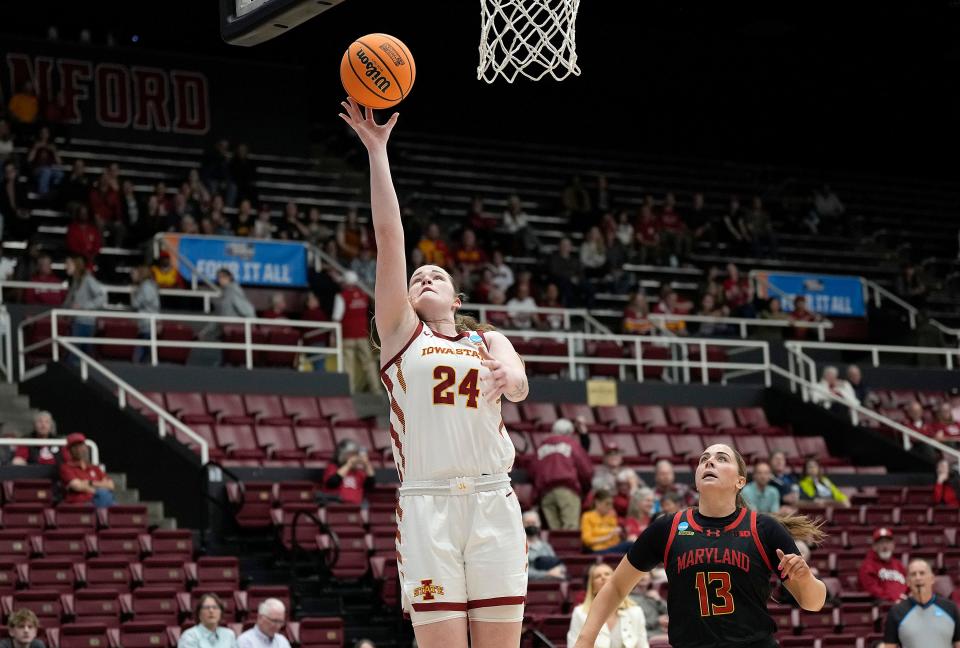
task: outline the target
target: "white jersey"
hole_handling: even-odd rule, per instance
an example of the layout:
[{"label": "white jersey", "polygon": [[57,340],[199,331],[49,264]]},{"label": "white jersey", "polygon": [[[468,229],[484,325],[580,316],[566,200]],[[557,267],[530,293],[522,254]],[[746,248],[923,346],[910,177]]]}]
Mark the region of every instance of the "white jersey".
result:
[{"label": "white jersey", "polygon": [[514,461],[515,449],[502,421],[499,401],[493,404],[486,401],[480,391],[481,358],[477,348],[486,342],[482,335],[474,332],[462,332],[455,337],[438,334],[420,322],[409,342],[381,371],[381,378],[390,397],[390,429],[394,456],[401,481],[432,480],[509,473]]}]

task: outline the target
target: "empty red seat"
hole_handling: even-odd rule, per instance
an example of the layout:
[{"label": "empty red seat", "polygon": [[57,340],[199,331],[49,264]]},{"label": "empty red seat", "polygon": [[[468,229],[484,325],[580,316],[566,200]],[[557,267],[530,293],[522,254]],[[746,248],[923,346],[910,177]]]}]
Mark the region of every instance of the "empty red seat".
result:
[{"label": "empty red seat", "polygon": [[613,433],[608,433],[598,436],[605,450],[614,447],[618,449],[627,463],[633,463],[637,461],[641,458],[641,454],[638,449],[633,435],[626,433],[617,432]]},{"label": "empty red seat", "polygon": [[632,434],[638,434],[646,431],[646,426],[635,424],[630,416],[629,409],[624,405],[617,405],[613,406],[600,406],[596,408],[596,417],[599,422],[616,431]]},{"label": "empty red seat", "polygon": [[43,555],[48,558],[53,558],[73,560],[81,562],[90,550],[87,540],[87,533],[82,530],[49,530],[38,539],[38,547]]},{"label": "empty red seat", "polygon": [[[0,562],[6,562],[10,560],[21,561],[25,561],[30,555],[32,550],[31,537],[31,531],[22,529],[14,529],[0,531]],[[0,583],[1,588],[4,583]]]},{"label": "empty red seat", "polygon": [[688,406],[667,406],[667,418],[672,425],[681,427],[683,431],[695,434],[706,434],[714,431],[710,428],[705,426],[696,407]]},{"label": "empty red seat", "polygon": [[139,539],[141,531],[136,529],[104,529],[97,534],[97,551],[100,557],[131,561],[132,562],[139,559],[141,551]]},{"label": "empty red seat", "polygon": [[2,512],[2,525],[4,529],[20,529],[41,531],[45,525],[44,507],[41,503],[31,503],[29,504],[8,504],[3,507]]},{"label": "empty red seat", "polygon": [[723,432],[735,435],[746,434],[751,434],[750,428],[738,424],[736,420],[732,409],[723,407],[706,407],[702,409],[702,418],[704,423],[708,426],[714,427],[719,432]]},{"label": "empty red seat", "polygon": [[[301,334],[300,330],[292,327],[279,327],[271,326],[266,331],[268,344],[276,346],[296,347],[300,346]],[[268,350],[261,353],[259,364],[272,367],[294,367],[298,356],[297,352],[281,350]]]},{"label": "empty red seat", "polygon": [[174,588],[178,590],[184,590],[189,579],[185,564],[178,560],[147,558],[141,563],[135,563],[132,567],[135,578],[147,586],[153,587]]},{"label": "empty red seat", "polygon": [[133,530],[146,531],[148,524],[148,511],[146,506],[142,505],[115,505],[105,509],[98,509],[98,516],[102,527],[113,529],[128,529]]},{"label": "empty red seat", "polygon": [[180,559],[188,563],[193,557],[193,536],[191,530],[181,529],[156,529],[149,538],[149,552],[153,557],[169,559]]},{"label": "empty red seat", "polygon": [[217,557],[205,556],[198,559],[196,566],[198,583],[197,588],[204,591],[213,591],[229,589],[239,589],[239,560],[235,557]]},{"label": "empty red seat", "polygon": [[[97,322],[97,337],[106,338],[138,339],[139,335],[139,327],[136,321],[129,319],[99,318]],[[131,345],[121,344],[110,344],[102,343],[96,345],[97,355],[101,358],[119,360],[132,361],[135,347]]]},{"label": "empty red seat", "polygon": [[722,444],[735,449],[734,437],[728,434],[704,434],[702,437],[702,441],[704,448],[717,444]]},{"label": "empty red seat", "polygon": [[351,397],[322,397],[318,399],[318,404],[322,415],[328,419],[334,427],[371,427],[373,420],[369,418],[360,418],[357,414]]},{"label": "empty red seat", "polygon": [[[611,341],[599,341],[597,342],[588,342],[586,348],[586,355],[593,358],[614,359],[620,359],[624,358],[624,349],[619,343]],[[588,366],[588,373],[590,377],[601,377],[620,378],[622,365],[602,363],[590,363]]]},{"label": "empty red seat", "polygon": [[582,538],[579,530],[564,530],[557,529],[549,531],[547,535],[549,543],[554,549],[557,554],[566,552],[575,553],[581,553],[583,546]]},{"label": "empty red seat", "polygon": [[274,598],[283,602],[287,610],[291,610],[291,599],[289,587],[284,585],[261,585],[257,586],[250,586],[246,591],[242,592],[244,600],[244,609],[248,610],[252,613],[255,613],[261,603],[268,598]]},{"label": "empty red seat", "polygon": [[215,417],[207,411],[207,406],[202,394],[198,392],[168,392],[165,394],[167,405],[167,409],[188,424],[212,424],[216,422]]},{"label": "empty red seat", "polygon": [[314,504],[316,497],[315,495],[317,487],[313,482],[305,481],[291,481],[278,482],[276,495],[278,502],[283,506],[290,504]]},{"label": "empty red seat", "polygon": [[328,525],[335,528],[339,527],[356,528],[361,528],[363,524],[363,517],[360,505],[356,504],[327,504],[321,511],[321,519]]},{"label": "empty red seat", "polygon": [[274,488],[273,482],[251,482],[228,482],[227,487],[227,496],[234,512],[234,519],[241,528],[264,528],[272,526],[271,510],[273,506]]},{"label": "empty red seat", "polygon": [[344,633],[343,620],[337,616],[328,618],[304,618],[299,623],[298,643],[303,648],[340,648],[344,642]]},{"label": "empty red seat", "polygon": [[[190,325],[166,322],[158,327],[158,339],[167,342],[195,341],[198,336]],[[179,364],[186,364],[192,348],[177,344],[169,346],[159,346],[157,351],[158,361]]]},{"label": "empty red seat", "polygon": [[296,425],[319,426],[327,426],[328,422],[321,412],[318,404],[316,398],[309,396],[281,396],[281,406],[284,414],[292,419]]},{"label": "empty red seat", "polygon": [[770,450],[771,454],[779,451],[783,452],[788,462],[795,462],[802,461],[803,457],[798,448],[796,442],[795,437],[783,435],[784,436],[769,436],[767,439],[767,445]]},{"label": "empty red seat", "polygon": [[[362,531],[343,529],[336,530],[339,549],[336,562],[330,567],[334,578],[341,580],[354,580],[363,577],[369,570],[369,563],[368,558],[369,546]],[[320,537],[320,547],[325,550],[332,550],[334,542],[330,535],[325,534]]]},{"label": "empty red seat", "polygon": [[650,461],[657,461],[661,459],[665,459],[673,462],[681,460],[674,452],[669,440],[667,434],[651,433],[637,436],[636,441],[639,453]]},{"label": "empty red seat", "polygon": [[246,412],[241,395],[236,394],[214,393],[205,393],[205,399],[208,412],[215,415],[218,422],[226,424],[253,424],[255,419]]},{"label": "empty red seat", "polygon": [[668,424],[664,409],[657,405],[633,405],[630,409],[636,424],[645,426],[649,432],[655,433],[670,434],[680,432],[679,426]]},{"label": "empty red seat", "polygon": [[108,628],[115,628],[119,626],[121,609],[118,593],[112,590],[102,590],[90,588],[85,588],[74,593],[72,600],[72,611],[77,622],[84,623],[102,624]]},{"label": "empty red seat", "polygon": [[530,582],[528,585],[524,613],[537,617],[561,612],[566,599],[564,583],[557,582]]},{"label": "empty red seat", "polygon": [[28,589],[16,591],[11,597],[3,599],[4,607],[3,612],[5,617],[17,609],[26,608],[34,612],[38,618],[41,627],[54,627],[59,626],[64,609],[61,592],[51,589]]},{"label": "empty red seat", "polygon": [[558,418],[556,408],[553,403],[541,402],[523,402],[520,407],[521,412],[525,420],[536,424],[538,430],[550,430],[553,424]]},{"label": "empty red seat", "polygon": [[124,607],[125,613],[133,615],[135,621],[161,623],[165,625],[177,625],[181,610],[181,606],[177,596],[178,588],[143,587],[136,590],[131,594],[121,597],[121,603]]},{"label": "empty red seat", "polygon": [[90,532],[96,531],[98,518],[95,509],[88,504],[70,504],[62,503],[54,510],[49,512],[48,517],[53,523],[57,529],[64,530],[80,530]]},{"label": "empty red seat", "polygon": [[0,560],[0,596],[5,596],[13,593],[16,587],[18,580],[17,565],[22,563],[23,559],[12,559],[4,558]]},{"label": "empty red seat", "polygon": [[30,479],[28,480],[15,480],[3,482],[4,501],[7,503],[37,503],[48,505],[52,502],[52,484],[50,480],[44,479]]},{"label": "empty red seat", "polygon": [[[541,339],[537,355],[567,358],[569,353],[569,348],[566,341],[549,339]],[[566,375],[569,371],[569,361],[541,361],[533,363],[532,372],[537,374],[548,375]]]},{"label": "empty red seat", "polygon": [[696,434],[676,434],[669,437],[670,444],[672,448],[674,455],[681,457],[683,461],[690,462],[698,460],[705,447],[704,443],[700,436]]},{"label": "empty red seat", "polygon": [[762,458],[769,458],[769,451],[764,437],[760,435],[751,434],[734,437],[735,444],[738,451],[748,462],[752,462]]},{"label": "empty red seat", "polygon": [[294,461],[303,459],[307,457],[307,452],[297,447],[297,443],[293,428],[288,425],[258,424],[254,429],[257,444],[269,453],[271,458],[279,460],[290,460]]},{"label": "empty red seat", "polygon": [[279,396],[268,394],[244,394],[242,397],[247,414],[254,416],[257,423],[265,425],[282,425],[287,426],[293,424],[293,418],[288,415],[284,412]]},{"label": "empty red seat", "polygon": [[128,592],[131,586],[132,576],[128,561],[122,559],[101,557],[88,560],[84,567],[84,578],[88,587],[96,589],[124,593]]},{"label": "empty red seat", "polygon": [[741,426],[754,429],[759,434],[782,434],[785,432],[780,428],[775,426],[771,426],[768,421],[764,410],[760,407],[741,407],[735,409],[736,418]]},{"label": "empty red seat", "polygon": [[247,424],[218,424],[214,430],[218,445],[232,458],[239,459],[262,459],[267,455],[258,444],[252,426]]},{"label": "empty red seat", "polygon": [[[221,340],[231,344],[245,344],[247,339],[244,326],[224,325],[222,332]],[[224,364],[239,366],[248,366],[248,357],[246,349],[238,348],[224,350],[222,355]],[[266,344],[268,340],[266,333],[255,326],[251,326],[250,335],[250,343],[259,345]],[[254,350],[249,357],[255,364],[262,352]]]},{"label": "empty red seat", "polygon": [[517,404],[507,400],[501,400],[501,416],[504,423],[508,430],[525,431],[530,431],[536,428],[536,423],[523,420],[520,410]]},{"label": "empty red seat", "polygon": [[164,648],[170,644],[167,634],[166,624],[146,621],[130,621],[125,623],[119,628],[118,639],[118,644],[124,648]]},{"label": "empty red seat", "polygon": [[22,567],[26,582],[32,588],[54,590],[63,593],[68,593],[73,591],[77,578],[74,563],[69,560],[53,559],[37,559]]},{"label": "empty red seat", "polygon": [[294,431],[297,447],[305,451],[311,459],[330,460],[333,456],[335,450],[335,446],[332,433],[329,427],[323,426],[297,426]]},{"label": "empty red seat", "polygon": [[293,550],[295,546],[306,551],[317,551],[321,549],[319,536],[322,532],[319,525],[318,508],[316,504],[286,504],[280,509],[274,509],[272,513],[275,527],[281,527],[281,540],[284,546],[288,551]]}]

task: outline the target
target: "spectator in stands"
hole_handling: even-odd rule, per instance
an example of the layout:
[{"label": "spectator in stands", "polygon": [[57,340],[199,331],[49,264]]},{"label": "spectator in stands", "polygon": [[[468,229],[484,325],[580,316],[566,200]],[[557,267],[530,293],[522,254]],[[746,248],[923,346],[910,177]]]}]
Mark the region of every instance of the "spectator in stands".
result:
[{"label": "spectator in stands", "polygon": [[939,441],[954,444],[960,442],[960,423],[954,417],[951,403],[944,401],[937,407],[935,419],[925,427],[926,433]]},{"label": "spectator in stands", "polygon": [[443,268],[452,267],[452,256],[449,247],[442,237],[439,226],[435,223],[430,223],[424,235],[419,242],[417,246],[423,254],[426,263],[436,265]]},{"label": "spectator in stands", "polygon": [[42,254],[38,257],[36,272],[28,279],[34,283],[40,283],[51,284],[51,288],[30,288],[25,291],[24,296],[25,303],[52,306],[59,306],[64,302],[65,292],[62,287],[63,280],[53,272],[51,257],[47,254]]},{"label": "spectator in stands", "polygon": [[542,536],[542,527],[540,517],[536,510],[531,509],[523,513],[522,518],[527,540],[528,574],[529,580],[565,580],[567,572],[565,566],[557,556],[552,546]]},{"label": "spectator in stands", "polygon": [[[565,308],[566,304],[562,301],[559,288],[556,283],[550,282],[544,289],[539,305],[542,308],[549,308],[560,309]],[[564,317],[562,313],[554,312],[555,313],[543,314],[539,323],[540,328],[544,330],[560,330],[564,328]]]},{"label": "spectator in stands", "polygon": [[655,514],[654,519],[662,516],[672,516],[677,512],[687,507],[686,506],[684,499],[678,492],[668,492],[663,495],[658,503],[655,501],[655,510],[659,505],[659,512]]},{"label": "spectator in stands", "polygon": [[659,216],[659,226],[662,243],[669,256],[670,265],[674,267],[678,266],[680,262],[688,258],[690,254],[692,240],[688,229],[681,215],[677,212],[675,195],[669,191],[665,197],[663,206]]},{"label": "spectator in stands", "polygon": [[217,314],[222,317],[235,317],[252,318],[256,317],[256,311],[241,287],[236,281],[231,271],[225,268],[220,268],[216,276],[218,285],[221,291],[221,295],[217,303]]},{"label": "spectator in stands", "polygon": [[329,317],[322,307],[318,297],[313,291],[307,293],[305,301],[305,307],[301,314],[301,319],[305,321],[329,321]]},{"label": "spectator in stands", "polygon": [[510,320],[513,328],[523,330],[530,330],[535,326],[540,327],[540,315],[532,311],[537,308],[537,303],[531,295],[529,282],[522,282],[515,285],[515,295],[506,304],[506,309],[510,316]]},{"label": "spectator in stands", "polygon": [[939,459],[936,465],[936,482],[934,486],[933,497],[933,504],[940,505],[956,508],[960,507],[960,477],[956,471],[950,468],[950,462],[946,459]]},{"label": "spectator in stands", "polygon": [[814,390],[812,397],[813,402],[818,403],[827,410],[836,410],[840,405],[827,396],[824,392],[831,394],[852,405],[859,405],[860,403],[852,386],[845,380],[840,378],[838,369],[834,366],[826,366],[823,371],[818,386],[822,391]]},{"label": "spectator in stands", "polygon": [[703,192],[695,192],[692,197],[692,207],[685,217],[692,239],[692,247],[701,242],[709,242],[709,248],[711,252],[716,251],[719,234],[719,228],[722,224],[717,222],[716,214],[706,206]]},{"label": "spectator in stands", "polygon": [[272,223],[271,209],[266,203],[260,205],[257,217],[253,224],[252,231],[249,235],[253,238],[262,239],[269,239],[273,238],[273,234],[275,229]]},{"label": "spectator in stands", "polygon": [[599,227],[591,227],[580,247],[579,255],[580,263],[587,279],[599,279],[603,277],[606,272],[607,262],[607,253],[605,241]]},{"label": "spectator in stands", "polygon": [[113,188],[107,175],[105,173],[100,176],[96,185],[91,189],[89,197],[90,210],[97,226],[108,233],[114,245],[122,244],[122,239],[125,232],[125,226],[122,221],[122,206],[119,191]]},{"label": "spectator in stands", "polygon": [[361,225],[356,207],[351,207],[347,212],[347,220],[337,226],[336,238],[337,242],[337,254],[344,263],[350,263],[355,257],[360,255],[360,249],[371,246],[371,237],[369,228]]},{"label": "spectator in stands", "polygon": [[322,213],[318,207],[311,207],[308,211],[307,223],[303,225],[301,230],[302,238],[315,246],[320,247],[334,236],[334,230],[329,227],[322,219]]},{"label": "spectator in stands", "polygon": [[[669,285],[664,285],[661,291],[660,299],[654,309],[655,313],[667,315],[683,315],[689,312],[689,309],[683,308],[680,303],[679,296]],[[688,335],[685,319],[669,319],[663,321],[662,326],[676,335]]]},{"label": "spectator in stands", "polygon": [[625,540],[624,530],[614,509],[612,495],[607,491],[597,491],[594,497],[594,508],[582,514],[580,523],[581,539],[586,550],[593,553],[625,553],[633,543]]},{"label": "spectator in stands", "polygon": [[897,277],[896,289],[899,294],[916,307],[921,308],[925,305],[928,291],[927,283],[921,271],[912,262],[908,261],[901,266],[901,274]]},{"label": "spectator in stands", "polygon": [[[584,187],[580,176],[573,176],[568,184],[564,189],[561,196],[561,203],[563,207],[563,215],[571,219],[575,219],[582,218],[591,212],[591,202],[590,195]],[[577,221],[571,221],[575,224]]]},{"label": "spectator in stands", "polygon": [[[16,465],[56,465],[61,458],[60,447],[52,445],[50,446],[17,446],[14,450],[14,454],[11,464]],[[57,438],[56,423],[50,412],[41,410],[34,414],[32,431],[28,438],[37,439]]]},{"label": "spectator in stands", "polygon": [[64,502],[71,504],[90,503],[97,508],[105,508],[111,506],[114,502],[113,492],[115,487],[113,480],[98,466],[90,464],[90,451],[86,444],[86,438],[84,434],[77,432],[68,435],[65,450],[65,460],[60,466],[59,473],[64,494]]},{"label": "spectator in stands", "polygon": [[271,294],[270,301],[270,308],[263,312],[261,316],[262,318],[273,319],[284,319],[289,317],[285,295],[280,292],[275,292]]},{"label": "spectator in stands", "polygon": [[855,364],[850,364],[846,369],[846,381],[851,387],[856,398],[859,403],[864,404],[868,404],[868,390],[864,382],[861,369]]},{"label": "spectator in stands", "polygon": [[730,249],[735,253],[739,253],[748,249],[751,239],[749,230],[747,226],[746,215],[740,204],[739,197],[735,195],[731,195],[726,213],[723,218],[723,228],[724,238],[728,244]]},{"label": "spectator in stands", "polygon": [[[95,311],[103,309],[107,302],[107,294],[102,284],[95,278],[84,257],[79,255],[75,255],[67,258],[65,265],[66,273],[70,279],[70,286],[64,301],[64,307],[69,309]],[[71,336],[78,337],[92,337],[95,331],[96,323],[96,316],[74,316],[71,325]],[[91,345],[80,344],[80,350],[90,353]]]},{"label": "spectator in stands", "polygon": [[[799,295],[794,298],[794,303],[793,312],[789,315],[792,322],[810,322],[821,321],[822,317],[808,308],[806,296]],[[793,337],[800,340],[805,339],[811,336],[813,329],[809,327],[794,326],[792,333]]]},{"label": "spectator in stands", "polygon": [[628,301],[624,311],[622,323],[623,334],[650,335],[655,328],[649,317],[649,307],[643,292],[633,292],[628,297]]},{"label": "spectator in stands", "polygon": [[780,511],[780,494],[778,489],[771,484],[772,471],[768,461],[758,461],[754,466],[752,481],[743,487],[741,494],[748,508],[758,512],[772,514]]},{"label": "spectator in stands", "polygon": [[[635,604],[630,597],[625,597],[616,610],[603,624],[594,645],[603,648],[618,646],[624,648],[648,648],[647,633],[647,623],[643,608]],[[570,626],[567,635],[567,645],[571,647],[575,645],[593,602],[599,592],[613,577],[613,569],[605,563],[596,563],[588,569],[586,577],[586,593],[584,602],[573,609]]]},{"label": "spectator in stands", "polygon": [[799,494],[799,489],[796,478],[790,470],[787,462],[785,453],[780,450],[774,450],[771,454],[770,458],[771,476],[771,484],[778,490],[780,497],[781,505],[794,505],[798,502]]},{"label": "spectator in stands", "polygon": [[927,423],[924,416],[924,408],[918,401],[914,400],[907,405],[904,409],[906,416],[906,425],[918,432],[923,433],[927,427]]},{"label": "spectator in stands", "polygon": [[37,123],[39,112],[39,102],[32,81],[25,81],[21,87],[11,98],[8,103],[8,112],[15,134],[21,138],[27,137],[34,132]]},{"label": "spectator in stands", "polygon": [[326,466],[322,480],[324,494],[338,496],[343,503],[361,504],[367,491],[373,488],[375,484],[375,472],[367,453],[367,449],[361,446],[351,439],[344,439],[337,444],[333,462]]},{"label": "spectator in stands", "polygon": [[759,258],[763,255],[776,256],[778,252],[777,243],[770,216],[764,207],[761,196],[753,196],[751,208],[746,217],[746,225],[752,247],[752,252],[754,256]]},{"label": "spectator in stands", "polygon": [[369,325],[370,297],[357,286],[358,276],[352,271],[347,271],[342,275],[341,288],[334,300],[332,320],[341,323],[342,329],[343,361],[350,380],[351,393],[366,391],[374,393],[382,393],[377,361],[371,349]]},{"label": "spectator in stands", "polygon": [[617,470],[613,489],[599,489],[595,488],[594,491],[601,490],[609,490],[613,495],[614,509],[618,515],[622,517],[627,515],[632,503],[633,503],[640,497],[639,492],[642,486],[645,488],[641,479],[634,469],[627,467],[622,467]]},{"label": "spectator in stands", "polygon": [[67,209],[72,209],[76,204],[88,202],[90,192],[90,185],[86,175],[86,166],[84,160],[80,159],[75,159],[72,165],[70,173],[61,184],[59,195],[60,203],[64,205]]},{"label": "spectator in stands", "polygon": [[741,317],[741,309],[751,301],[750,281],[749,277],[741,275],[737,266],[732,262],[727,264],[726,269],[726,277],[723,282],[724,302],[734,316]]},{"label": "spectator in stands", "polygon": [[0,648],[45,648],[44,642],[36,638],[39,630],[39,621],[34,612],[26,608],[21,608],[10,614],[8,621],[8,629],[9,637],[0,640]]},{"label": "spectator in stands", "polygon": [[9,123],[10,122],[0,116],[0,162],[4,162],[13,156],[14,150],[14,143]]},{"label": "spectator in stands", "polygon": [[618,446],[614,444],[608,444],[603,456],[602,462],[594,469],[591,481],[591,488],[593,491],[604,490],[611,492],[615,491],[617,486],[617,477],[623,465],[623,457]]},{"label": "spectator in stands", "polygon": [[[791,316],[782,310],[782,303],[779,297],[772,297],[767,300],[765,309],[761,312],[760,317],[768,320],[791,321]],[[783,329],[761,328],[758,333],[768,339],[778,340],[783,339],[784,335]]]},{"label": "spectator in stands", "polygon": [[649,572],[643,572],[637,585],[628,597],[643,610],[645,618],[648,636],[655,636],[665,634],[668,626],[669,620],[667,604],[660,595],[658,589],[653,586],[652,578]]},{"label": "spectator in stands", "polygon": [[503,253],[499,250],[495,250],[492,255],[492,259],[488,267],[491,271],[493,275],[491,282],[496,288],[506,294],[513,285],[515,281],[515,277],[513,271],[505,262]]},{"label": "spectator in stands", "polygon": [[229,140],[220,138],[213,146],[205,152],[201,164],[200,175],[211,194],[219,193],[223,195],[227,204],[231,206],[236,204],[237,189],[230,172],[229,152]]},{"label": "spectator in stands", "polygon": [[28,232],[29,213],[26,207],[27,203],[27,193],[26,188],[22,183],[18,182],[19,172],[15,162],[9,160],[3,164],[3,185],[0,194],[0,240],[24,237]]},{"label": "spectator in stands", "polygon": [[256,624],[251,628],[240,635],[237,640],[237,648],[290,648],[289,642],[281,631],[286,622],[286,609],[283,602],[274,598],[268,598],[259,605]]},{"label": "spectator in stands", "polygon": [[[191,208],[195,213],[204,211],[211,202],[212,195],[201,181],[199,171],[195,168],[188,171],[188,177],[181,189],[181,193],[185,195],[187,199],[191,204]],[[222,193],[217,195],[222,197]]]},{"label": "spectator in stands", "polygon": [[135,193],[135,187],[132,181],[128,180],[123,180],[120,198],[121,213],[120,216],[120,222],[124,223],[133,230],[139,231],[141,216],[144,215],[144,206]]},{"label": "spectator in stands", "polygon": [[194,613],[194,617],[199,622],[194,626],[183,631],[178,641],[177,648],[237,648],[237,641],[235,633],[230,628],[221,626],[225,607],[219,596],[213,593],[207,593],[199,596]]},{"label": "spectator in stands", "polygon": [[[130,300],[131,309],[140,314],[160,313],[160,297],[158,288],[153,278],[150,268],[145,265],[138,265],[131,270],[131,276],[133,290]],[[142,339],[150,339],[151,328],[149,319],[141,319],[137,321],[138,327],[138,337]],[[137,346],[134,352],[134,362],[139,363],[144,361],[150,353],[150,346]]]},{"label": "spectator in stands", "polygon": [[[504,309],[497,310],[488,310],[486,313],[486,318],[488,322],[499,328],[506,328],[510,326],[510,313]],[[491,288],[488,293],[488,301],[491,306],[505,306],[506,300],[506,296],[504,292],[496,288]]]},{"label": "spectator in stands", "polygon": [[481,245],[488,248],[493,246],[495,239],[495,231],[499,224],[497,219],[485,211],[483,199],[480,195],[474,195],[471,200],[471,205],[467,212],[467,219],[468,227],[472,228],[476,234],[477,238],[481,241]]},{"label": "spectator in stands", "polygon": [[256,186],[257,177],[256,166],[249,156],[249,148],[247,144],[241,143],[235,147],[233,156],[229,163],[229,174],[236,187],[236,200],[248,199],[255,202],[258,198]]},{"label": "spectator in stands", "polygon": [[579,528],[581,503],[581,498],[590,485],[592,474],[592,464],[585,450],[573,436],[574,424],[566,419],[559,419],[552,425],[552,434],[541,442],[537,450],[537,456],[532,466],[535,490],[539,497],[540,507],[550,530],[561,529],[574,530]]},{"label": "spectator in stands", "polygon": [[529,224],[529,217],[522,208],[519,196],[513,194],[508,199],[507,208],[503,215],[503,224],[515,254],[523,254],[539,248],[539,241]]},{"label": "spectator in stands", "polygon": [[934,593],[935,578],[932,565],[925,558],[914,558],[908,565],[908,578],[910,596],[894,605],[888,612],[884,628],[882,648],[956,648],[960,645],[960,618],[955,601]]},{"label": "spectator in stands", "polygon": [[[193,235],[197,235],[201,233],[198,222],[195,217],[188,213],[180,216],[179,224],[179,232],[184,234]],[[179,203],[183,195],[178,195],[174,203]]]},{"label": "spectator in stands", "polygon": [[799,493],[799,499],[801,503],[821,505],[834,505],[838,504],[844,507],[850,507],[851,503],[848,497],[834,485],[832,481],[825,475],[818,460],[814,458],[807,458],[804,465],[804,476],[798,481]]},{"label": "spectator in stands", "polygon": [[885,527],[880,527],[873,532],[873,544],[860,566],[858,573],[860,588],[881,601],[897,602],[906,598],[907,593],[906,570],[901,561],[894,556],[894,540],[892,531]]},{"label": "spectator in stands", "polygon": [[255,224],[255,219],[252,204],[249,200],[245,199],[240,201],[235,219],[234,231],[236,236],[241,237],[249,237],[253,235]]},{"label": "spectator in stands", "polygon": [[844,205],[828,184],[825,184],[821,187],[813,192],[813,202],[814,210],[819,218],[826,223],[832,224],[827,229],[837,229],[839,219],[842,217],[846,210]]},{"label": "spectator in stands", "polygon": [[564,237],[560,240],[556,253],[550,256],[547,266],[547,273],[551,280],[558,284],[565,302],[573,303],[579,299],[582,293],[582,286],[583,270],[579,256],[575,254],[572,242],[568,237]]},{"label": "spectator in stands", "polygon": [[[720,318],[729,317],[730,314],[726,307],[717,304],[713,295],[708,292],[702,295],[699,309],[697,315]],[[712,322],[700,322],[697,327],[697,334],[704,337],[721,336],[729,335],[731,332],[731,325]]]},{"label": "spectator in stands", "polygon": [[651,206],[645,205],[641,207],[639,220],[635,229],[636,262],[642,265],[662,265],[661,235],[655,214]]},{"label": "spectator in stands", "polygon": [[176,267],[173,266],[170,253],[163,249],[150,268],[154,281],[159,289],[182,288],[185,284]]},{"label": "spectator in stands", "polygon": [[32,174],[36,181],[37,193],[43,198],[47,198],[53,189],[57,187],[62,183],[64,174],[60,167],[62,163],[55,144],[51,137],[49,128],[44,126],[40,128],[38,135],[27,156],[27,162],[30,166]]},{"label": "spectator in stands", "polygon": [[460,270],[465,285],[472,286],[477,280],[477,275],[488,261],[485,251],[479,247],[477,237],[474,231],[466,227],[461,234],[461,242],[453,256],[456,267]]},{"label": "spectator in stands", "polygon": [[369,247],[364,247],[360,249],[360,254],[350,262],[349,268],[357,274],[360,281],[372,289],[375,285],[376,281],[376,261],[374,255],[374,250]]},{"label": "spectator in stands", "polygon": [[691,506],[695,504],[697,498],[695,493],[688,485],[677,483],[675,479],[675,474],[673,466],[669,460],[661,459],[655,463],[654,486],[654,492],[655,498],[659,503],[667,493],[674,493],[681,497],[686,506]]},{"label": "spectator in stands", "polygon": [[[621,524],[624,534],[624,539],[633,543],[652,521],[655,515],[654,511],[656,503],[653,490],[647,487],[637,489],[631,498],[626,512],[622,516]],[[625,469],[632,473],[633,469]]]}]

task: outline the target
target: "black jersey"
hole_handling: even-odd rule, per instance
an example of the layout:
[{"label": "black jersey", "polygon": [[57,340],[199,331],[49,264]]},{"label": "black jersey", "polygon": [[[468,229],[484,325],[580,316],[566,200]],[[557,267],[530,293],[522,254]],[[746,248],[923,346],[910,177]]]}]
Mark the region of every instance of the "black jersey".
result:
[{"label": "black jersey", "polygon": [[785,553],[799,553],[795,543],[784,527],[772,517],[741,509],[723,518],[710,518],[688,508],[670,517],[658,519],[645,530],[628,553],[628,559],[637,570],[648,571],[662,561],[668,578],[669,641],[674,648],[773,648],[778,645],[774,638],[777,626],[765,608],[771,587],[770,580],[779,562],[775,551],[779,548]]}]

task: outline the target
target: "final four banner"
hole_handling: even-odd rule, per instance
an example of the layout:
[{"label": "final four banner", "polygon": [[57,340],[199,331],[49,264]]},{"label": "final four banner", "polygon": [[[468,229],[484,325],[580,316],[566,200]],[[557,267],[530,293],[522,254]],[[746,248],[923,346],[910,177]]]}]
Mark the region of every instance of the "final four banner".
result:
[{"label": "final four banner", "polygon": [[[163,237],[168,248],[176,252],[173,256],[175,261],[178,256],[189,261],[201,276],[215,282],[216,274],[220,268],[227,268],[242,285],[281,287],[303,287],[307,285],[307,247],[301,243],[225,237],[191,236],[168,234]],[[178,263],[177,267],[180,274],[188,283],[193,277],[193,272],[187,263]]]},{"label": "final four banner", "polygon": [[825,316],[854,317],[866,317],[865,288],[863,278],[858,276],[822,275],[795,273],[778,273],[766,271],[755,271],[750,274],[756,280],[757,294],[760,298],[780,297],[784,312],[792,312],[794,298],[800,295],[806,296],[809,310]]}]

